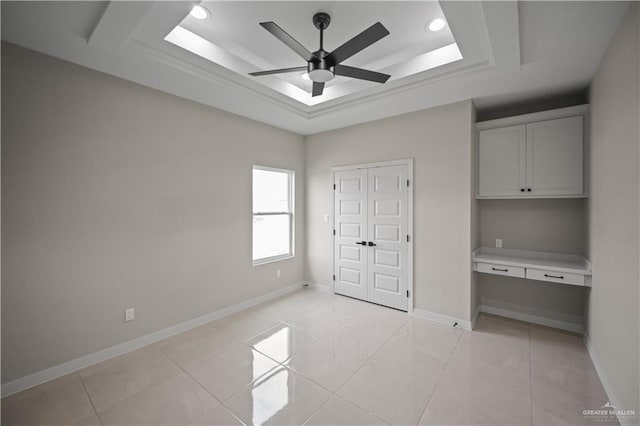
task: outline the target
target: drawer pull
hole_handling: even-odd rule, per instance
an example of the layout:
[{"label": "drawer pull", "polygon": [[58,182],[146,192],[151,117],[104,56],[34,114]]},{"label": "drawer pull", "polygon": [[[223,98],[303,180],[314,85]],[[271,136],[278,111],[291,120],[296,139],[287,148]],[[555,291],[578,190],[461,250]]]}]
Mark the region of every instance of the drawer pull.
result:
[{"label": "drawer pull", "polygon": [[508,269],[503,269],[492,267],[492,270],[497,271],[504,272],[508,272]]},{"label": "drawer pull", "polygon": [[563,279],[564,279],[564,276],[562,276],[550,275],[545,273],[544,276],[548,278]]}]

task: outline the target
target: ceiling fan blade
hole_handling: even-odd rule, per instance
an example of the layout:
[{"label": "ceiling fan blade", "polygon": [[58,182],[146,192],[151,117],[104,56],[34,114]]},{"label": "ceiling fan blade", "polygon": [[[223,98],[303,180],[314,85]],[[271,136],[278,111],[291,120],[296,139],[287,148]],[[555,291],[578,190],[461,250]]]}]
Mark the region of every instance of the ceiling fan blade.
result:
[{"label": "ceiling fan blade", "polygon": [[321,82],[313,82],[312,97],[322,95],[325,83]]},{"label": "ceiling fan blade", "polygon": [[381,83],[385,83],[390,77],[390,75],[372,71],[364,69],[358,68],[342,65],[336,65],[334,70],[336,75],[339,75],[359,79]]},{"label": "ceiling fan blade", "polygon": [[268,31],[286,45],[300,56],[307,61],[311,61],[313,54],[301,44],[279,26],[273,22],[264,22],[259,24]]},{"label": "ceiling fan blade", "polygon": [[270,75],[272,74],[287,73],[301,71],[306,71],[308,67],[304,66],[300,66],[302,67],[296,67],[280,69],[264,71],[255,72],[249,73],[249,75],[254,76]]},{"label": "ceiling fan blade", "polygon": [[362,50],[381,39],[389,34],[389,32],[379,21],[370,27],[337,48],[326,57],[329,62],[336,65],[347,59]]}]

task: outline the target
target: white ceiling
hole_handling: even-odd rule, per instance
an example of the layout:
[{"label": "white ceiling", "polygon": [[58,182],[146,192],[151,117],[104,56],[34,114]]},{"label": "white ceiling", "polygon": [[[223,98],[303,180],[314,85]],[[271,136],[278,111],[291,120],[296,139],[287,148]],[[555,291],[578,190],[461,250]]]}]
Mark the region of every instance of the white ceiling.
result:
[{"label": "white ceiling", "polygon": [[[380,19],[391,34],[347,60],[344,64],[391,74],[391,82],[462,58],[448,26],[437,32],[425,31],[425,25],[433,19],[444,17],[438,2],[359,2],[355,4],[351,2],[229,2],[205,1],[201,4],[211,13],[211,18],[202,21],[189,16],[165,38],[181,47],[245,76],[250,72],[307,65],[304,60],[256,23],[268,21],[286,22],[285,30],[311,51],[319,49],[319,32],[312,23],[312,16],[319,11],[331,14],[333,20],[324,35],[325,50],[331,51]],[[306,105],[315,105],[375,87],[379,84],[343,77],[337,77],[325,84],[323,96],[311,97],[311,82],[302,78],[304,71],[270,76],[251,77],[254,81]]]},{"label": "white ceiling", "polygon": [[[148,1],[144,2],[2,2],[2,39],[41,52],[170,93],[302,134],[314,133],[467,99],[473,99],[480,110],[502,104],[583,89],[588,85],[602,55],[630,2],[479,2],[334,2],[292,1],[276,2],[203,2],[213,15],[209,21],[197,22],[187,16],[195,2]],[[304,62],[257,24],[271,19],[311,50],[317,50],[318,32],[311,22],[312,15],[319,10],[330,13],[333,21],[325,34],[326,50],[333,49],[377,21],[383,22],[391,34],[348,60],[344,64],[390,73],[393,77],[384,85],[336,77],[321,99],[310,99],[309,86],[296,75],[260,77],[247,76],[247,72],[270,68],[301,66]],[[197,55],[164,39],[177,27],[198,35],[213,55]],[[424,25],[433,17],[442,14],[449,24],[441,33],[425,32]],[[447,63],[443,59],[442,49],[453,44],[463,58]]]}]

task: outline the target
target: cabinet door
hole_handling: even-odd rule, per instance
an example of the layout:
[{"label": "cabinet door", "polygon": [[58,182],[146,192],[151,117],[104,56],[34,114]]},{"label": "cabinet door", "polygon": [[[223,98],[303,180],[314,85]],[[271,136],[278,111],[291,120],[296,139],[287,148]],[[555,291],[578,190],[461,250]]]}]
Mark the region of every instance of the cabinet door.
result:
[{"label": "cabinet door", "polygon": [[534,123],[527,125],[527,188],[532,190],[527,193],[534,196],[567,196],[583,194],[583,116],[577,116]]},{"label": "cabinet door", "polygon": [[506,127],[479,131],[478,136],[478,197],[506,197],[523,196],[526,182],[526,125],[518,125]]}]

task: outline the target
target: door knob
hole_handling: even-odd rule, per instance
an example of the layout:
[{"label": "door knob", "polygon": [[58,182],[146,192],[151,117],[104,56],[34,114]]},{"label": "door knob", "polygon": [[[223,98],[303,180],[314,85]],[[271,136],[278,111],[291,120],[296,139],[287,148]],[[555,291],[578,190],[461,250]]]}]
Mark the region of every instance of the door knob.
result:
[{"label": "door knob", "polygon": [[362,241],[360,242],[356,242],[355,244],[361,245],[365,246],[366,245],[366,241]]},{"label": "door knob", "polygon": [[375,246],[377,245],[373,242],[369,241],[368,244],[368,246],[373,247],[371,246]]}]

